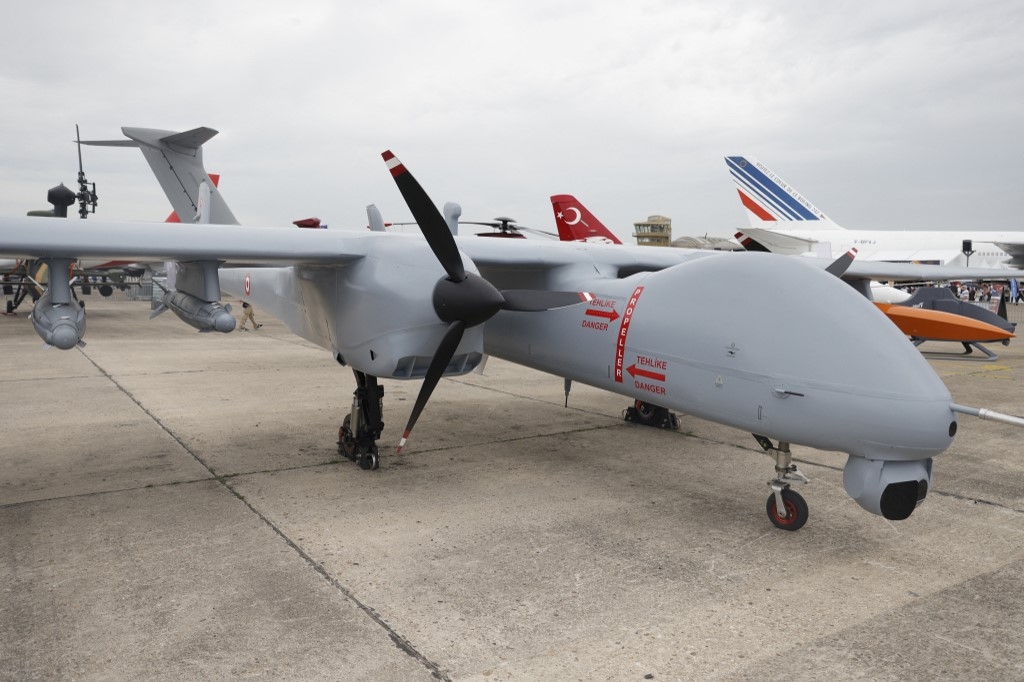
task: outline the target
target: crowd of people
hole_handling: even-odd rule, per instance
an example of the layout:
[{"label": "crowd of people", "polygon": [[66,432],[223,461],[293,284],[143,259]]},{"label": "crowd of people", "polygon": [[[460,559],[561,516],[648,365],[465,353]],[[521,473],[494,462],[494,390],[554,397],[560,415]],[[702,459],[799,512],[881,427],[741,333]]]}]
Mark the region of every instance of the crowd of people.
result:
[{"label": "crowd of people", "polygon": [[[1018,304],[1024,300],[1024,283],[1016,280],[1010,280],[1009,284],[993,283],[983,283],[979,284],[964,282],[951,282],[949,287],[956,298],[962,301],[977,302],[984,302],[999,301],[1000,297],[1008,303]],[[911,294],[915,291],[917,287],[897,287]]]}]

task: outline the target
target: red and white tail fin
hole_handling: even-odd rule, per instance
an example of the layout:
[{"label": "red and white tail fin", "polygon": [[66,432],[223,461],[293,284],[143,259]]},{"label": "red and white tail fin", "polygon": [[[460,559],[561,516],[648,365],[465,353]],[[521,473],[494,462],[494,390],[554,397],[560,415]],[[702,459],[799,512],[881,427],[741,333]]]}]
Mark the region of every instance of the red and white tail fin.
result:
[{"label": "red and white tail fin", "polygon": [[619,244],[623,243],[572,195],[561,194],[550,197],[559,236],[562,241],[574,241]]}]

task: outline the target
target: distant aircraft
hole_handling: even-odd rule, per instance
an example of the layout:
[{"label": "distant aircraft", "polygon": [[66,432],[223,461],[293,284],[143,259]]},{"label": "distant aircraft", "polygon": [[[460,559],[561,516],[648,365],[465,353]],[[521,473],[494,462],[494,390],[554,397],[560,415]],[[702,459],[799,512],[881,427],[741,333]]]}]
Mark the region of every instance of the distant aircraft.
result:
[{"label": "distant aircraft", "polygon": [[[26,298],[37,299],[42,293],[48,278],[48,266],[43,263],[37,263],[31,259],[0,259],[0,284],[3,295],[8,296],[3,314],[13,316]],[[84,294],[90,294],[94,283],[103,297],[111,296],[115,286],[122,286],[126,277],[142,274],[132,270],[132,264],[121,261],[95,260],[78,260],[70,266],[71,281]],[[68,208],[77,201],[79,205],[79,216],[83,219],[94,213],[98,202],[95,183],[89,183],[82,169],[82,157],[79,149],[79,166],[78,181],[80,190],[77,194],[62,183],[48,190],[47,200],[53,208],[28,211],[27,215],[34,217],[53,217],[68,218]]]},{"label": "distant aircraft", "polygon": [[[958,307],[959,301],[955,303],[912,307],[915,303],[904,305],[891,305],[910,301],[911,295],[871,282],[870,297],[894,324],[918,345],[927,340],[962,342],[969,356],[972,347],[977,348],[989,359],[995,359],[995,355],[982,346],[981,342],[1005,342],[1014,337],[1014,327],[996,315],[972,305],[968,308]],[[585,237],[596,239],[614,239],[614,235],[576,199],[570,195],[552,195],[551,200],[562,241],[586,241]],[[627,418],[641,423],[667,426],[673,424],[675,419],[662,408],[638,402],[627,413]],[[578,225],[577,215],[586,217],[589,225],[582,229]],[[567,205],[572,206],[571,223],[563,220]],[[850,249],[847,253],[851,261],[857,249]]]},{"label": "distant aircraft", "polygon": [[[668,408],[751,432],[776,467],[765,509],[773,525],[786,530],[800,529],[809,517],[806,502],[791,486],[806,479],[793,462],[791,443],[847,453],[843,485],[859,506],[890,519],[908,518],[931,489],[933,458],[951,446],[960,413],[1024,425],[1024,419],[956,404],[934,370],[873,305],[839,278],[925,278],[920,266],[842,262],[843,272],[824,270],[836,264],[778,256],[531,240],[457,239],[425,191],[391,152],[383,153],[385,163],[422,232],[422,236],[355,231],[182,224],[174,225],[90,221],[86,226],[48,218],[0,218],[0,256],[47,259],[53,272],[64,272],[73,257],[97,257],[176,261],[176,282],[163,300],[183,321],[213,331],[230,332],[235,324],[219,302],[223,292],[252,302],[353,370],[357,384],[350,413],[342,423],[340,448],[367,469],[377,469],[383,395],[377,378],[424,379],[398,446],[403,446],[441,378],[473,371],[485,354],[637,399],[654,400]],[[179,133],[125,128],[128,137],[148,140],[155,173],[178,174],[181,186],[161,182],[179,215],[188,215],[205,174],[191,140],[211,138],[214,131]],[[72,349],[84,333],[67,280],[53,279],[33,312],[60,348]],[[216,192],[209,201],[215,216],[231,217]],[[958,277],[963,269],[934,268],[942,276]],[[34,219],[46,234],[25,228]]]},{"label": "distant aircraft", "polygon": [[[751,227],[735,236],[749,250],[765,250],[780,254],[831,257],[831,253],[841,253],[853,247],[858,249],[858,260],[949,265],[971,265],[990,268],[1024,268],[1024,231],[1004,231],[870,230],[842,228],[764,164],[752,157],[728,156],[725,160]],[[973,252],[968,258],[965,251]]]},{"label": "distant aircraft", "polygon": [[559,237],[562,241],[573,241],[594,243],[621,244],[622,242],[574,196],[566,194],[558,194],[550,197]]},{"label": "distant aircraft", "polygon": [[[477,237],[526,239],[525,233],[531,233],[557,239],[557,234],[521,225],[513,218],[501,216],[497,217],[490,221],[471,221],[459,220],[462,210],[460,204],[453,202],[446,202],[442,210],[442,214],[451,232],[455,236],[459,235],[459,225],[473,225],[491,227],[491,232],[476,233]],[[371,204],[366,207],[369,222],[368,226],[371,231],[386,232],[388,227],[397,226],[414,226],[417,222],[384,222],[382,217],[375,205]]]}]

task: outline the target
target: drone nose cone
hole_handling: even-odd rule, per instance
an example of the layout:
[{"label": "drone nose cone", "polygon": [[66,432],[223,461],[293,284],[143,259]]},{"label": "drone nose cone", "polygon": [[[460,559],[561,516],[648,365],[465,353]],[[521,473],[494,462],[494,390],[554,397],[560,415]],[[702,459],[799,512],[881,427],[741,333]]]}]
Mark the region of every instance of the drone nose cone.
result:
[{"label": "drone nose cone", "polygon": [[[768,254],[706,256],[682,267],[653,274],[650,279],[665,278],[670,285],[645,290],[636,314],[643,314],[640,305],[674,311],[676,318],[686,320],[686,345],[681,352],[681,361],[705,358],[714,369],[705,377],[695,368],[690,383],[709,382],[716,389],[703,394],[694,412],[718,419],[730,418],[735,426],[794,443],[876,459],[922,459],[940,453],[952,444],[951,425],[955,422],[948,390],[918,350],[873,304],[840,279],[798,259]],[[634,333],[636,344],[654,347],[673,327],[669,318],[648,340]],[[689,295],[698,291],[714,292],[715,304],[709,306],[706,297]]]},{"label": "drone nose cone", "polygon": [[[927,361],[900,330],[870,302],[840,280],[820,272],[808,272],[805,291],[812,292],[801,305],[785,315],[791,330],[789,343],[806,349],[800,370],[808,399],[820,401],[812,411],[817,412],[818,447],[841,450],[872,459],[899,460],[920,459],[937,455],[949,447],[956,429],[949,391]],[[800,317],[827,321],[813,329],[800,322]]]},{"label": "drone nose cone", "polygon": [[939,454],[949,447],[957,430],[957,419],[951,408],[951,401],[948,392],[938,390],[929,397],[909,395],[905,397],[887,398],[877,397],[862,401],[861,411],[864,416],[862,422],[851,429],[851,435],[856,437],[852,446],[845,449],[850,453],[871,459],[888,460],[911,460],[928,458]]}]

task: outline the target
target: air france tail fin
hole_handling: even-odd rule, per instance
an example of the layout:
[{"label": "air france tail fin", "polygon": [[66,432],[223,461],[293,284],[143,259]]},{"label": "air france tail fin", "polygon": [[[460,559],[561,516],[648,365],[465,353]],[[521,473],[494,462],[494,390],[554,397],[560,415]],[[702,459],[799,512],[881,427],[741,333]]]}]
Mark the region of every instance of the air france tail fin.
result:
[{"label": "air france tail fin", "polygon": [[591,213],[572,195],[563,194],[550,196],[559,237],[563,241],[575,241],[619,244],[623,243]]},{"label": "air france tail fin", "polygon": [[766,166],[753,157],[731,156],[725,159],[751,227],[769,229],[796,226],[783,224],[808,221],[807,227],[834,229],[841,228]]},{"label": "air france tail fin", "polygon": [[[216,184],[204,169],[202,157],[202,145],[217,134],[216,130],[203,127],[183,132],[138,128],[123,127],[122,131],[129,140],[103,141],[81,141],[80,144],[99,146],[137,147],[141,150],[170,202],[175,213],[181,218],[190,222],[197,218],[201,221],[219,224],[238,224],[237,220],[216,188]],[[209,192],[209,205],[203,205],[206,193],[203,187],[204,182]]]}]

